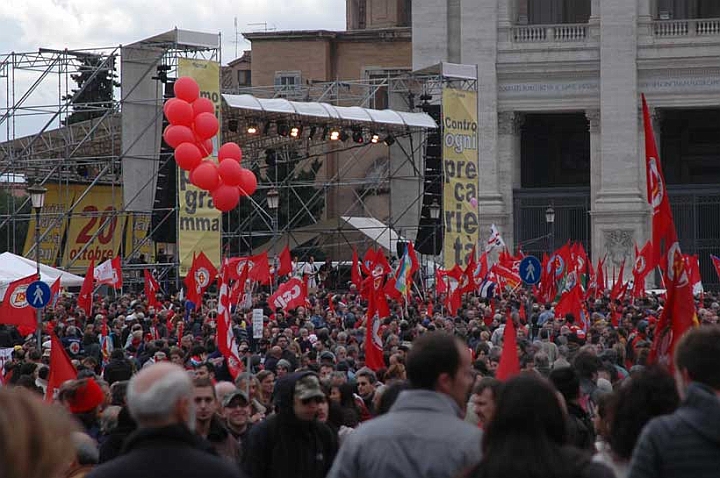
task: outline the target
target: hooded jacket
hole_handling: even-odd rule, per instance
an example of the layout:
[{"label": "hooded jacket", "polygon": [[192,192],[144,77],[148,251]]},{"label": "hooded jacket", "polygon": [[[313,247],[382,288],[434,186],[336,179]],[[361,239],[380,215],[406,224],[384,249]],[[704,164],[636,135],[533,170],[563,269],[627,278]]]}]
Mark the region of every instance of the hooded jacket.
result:
[{"label": "hooded jacket", "polygon": [[658,417],[650,421],[641,434],[631,460],[629,478],[707,478],[720,476],[720,398],[713,389],[698,383],[692,383],[687,390],[687,395],[680,408],[670,415]]},{"label": "hooded jacket", "polygon": [[294,389],[297,381],[314,372],[302,372],[288,375],[280,379],[276,384],[274,393],[277,413],[251,428],[243,452],[243,467],[251,478],[324,478],[332,464],[338,449],[338,438],[327,425],[316,420],[308,421],[299,420],[294,413]]}]

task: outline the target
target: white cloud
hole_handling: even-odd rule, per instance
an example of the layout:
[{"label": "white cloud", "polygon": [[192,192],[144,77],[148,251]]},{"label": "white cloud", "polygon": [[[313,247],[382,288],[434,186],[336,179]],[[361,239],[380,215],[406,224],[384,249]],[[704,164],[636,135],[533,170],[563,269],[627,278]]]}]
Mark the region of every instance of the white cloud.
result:
[{"label": "white cloud", "polygon": [[215,0],[210,1],[162,0],[110,0],[98,1],[76,0],[3,0],[0,4],[0,53],[34,51],[40,48],[72,49],[110,47],[133,42],[174,28],[178,28],[222,34],[223,58],[229,61],[234,55],[234,18],[237,18],[239,32],[262,29],[262,26],[248,26],[254,23],[267,23],[268,27],[280,30],[311,29],[342,30],[345,23],[344,0]]}]

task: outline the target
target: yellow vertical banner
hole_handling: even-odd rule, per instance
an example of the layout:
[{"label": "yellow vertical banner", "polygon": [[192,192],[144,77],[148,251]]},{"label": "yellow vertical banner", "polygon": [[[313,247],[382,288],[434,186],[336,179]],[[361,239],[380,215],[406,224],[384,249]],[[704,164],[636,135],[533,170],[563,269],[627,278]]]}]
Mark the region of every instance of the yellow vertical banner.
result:
[{"label": "yellow vertical banner", "polygon": [[[86,194],[72,212],[68,228],[67,242],[61,266],[67,270],[84,273],[92,259],[97,264],[116,256],[122,242],[123,223],[122,218],[117,212],[122,208],[123,193],[121,187],[99,186],[95,185]],[[74,190],[76,199],[80,197],[86,189],[87,185],[74,185],[69,187]]]},{"label": "yellow vertical banner", "polygon": [[[54,266],[60,255],[62,241],[68,222],[66,214],[75,197],[75,190],[61,187],[57,184],[46,184],[47,191],[40,219],[40,233],[45,235],[40,244],[40,262],[47,265]],[[24,246],[24,256],[34,260],[35,256],[34,250],[31,252],[35,245],[35,214],[32,214]]]},{"label": "yellow vertical banner", "polygon": [[[177,214],[178,222],[178,253],[180,268],[180,276],[185,276],[192,265],[193,253],[203,252],[214,265],[219,268],[221,260],[221,212],[215,208],[209,193],[194,186],[189,180],[189,173],[178,168],[178,184],[179,206]],[[192,78],[198,83],[200,90],[200,96],[210,99],[215,104],[215,111],[218,116],[221,108],[220,85],[220,63],[204,60],[178,59],[178,77],[188,76]],[[217,151],[218,138],[213,138],[214,150]]]},{"label": "yellow vertical banner", "polygon": [[445,87],[443,94],[443,213],[444,239],[444,264],[447,269],[451,268],[456,264],[463,266],[467,264],[470,252],[479,239],[479,225],[477,203],[478,193],[478,132],[477,93]]}]

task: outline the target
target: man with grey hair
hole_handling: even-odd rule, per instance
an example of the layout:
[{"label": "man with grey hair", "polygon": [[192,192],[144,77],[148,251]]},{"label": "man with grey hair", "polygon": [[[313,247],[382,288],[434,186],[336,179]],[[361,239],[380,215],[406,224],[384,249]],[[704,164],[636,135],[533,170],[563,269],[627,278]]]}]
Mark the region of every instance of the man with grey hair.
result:
[{"label": "man with grey hair", "polygon": [[358,393],[362,399],[367,409],[371,415],[375,416],[374,407],[374,400],[377,384],[377,377],[374,371],[367,367],[362,367],[356,374],[356,378],[358,389]]},{"label": "man with grey hair", "polygon": [[124,454],[96,468],[89,474],[87,478],[123,478],[129,476],[136,478],[178,478],[204,476],[212,476],[218,478],[237,478],[242,476],[239,470],[215,455],[212,446],[192,431],[195,425],[194,391],[192,382],[187,372],[177,365],[167,362],[161,362],[142,370],[129,381],[127,396],[127,404],[131,415],[138,423],[138,430],[126,440]]}]

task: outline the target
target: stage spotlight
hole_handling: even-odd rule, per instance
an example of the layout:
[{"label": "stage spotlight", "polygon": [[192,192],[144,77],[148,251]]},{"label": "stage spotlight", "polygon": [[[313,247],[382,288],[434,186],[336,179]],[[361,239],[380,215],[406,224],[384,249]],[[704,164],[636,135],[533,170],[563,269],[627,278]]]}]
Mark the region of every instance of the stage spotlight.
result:
[{"label": "stage spotlight", "polygon": [[330,140],[332,141],[336,141],[340,139],[341,135],[340,131],[336,129],[332,129],[330,133]]},{"label": "stage spotlight", "polygon": [[353,129],[352,133],[352,137],[354,142],[359,144],[363,144],[365,140],[362,129]]},{"label": "stage spotlight", "polygon": [[277,125],[277,131],[278,135],[285,137],[289,136],[290,130],[289,125],[285,122],[278,122]]},{"label": "stage spotlight", "polygon": [[395,142],[395,138],[391,135],[389,135],[385,138],[384,143],[384,144],[388,146],[392,146]]},{"label": "stage spotlight", "polygon": [[258,126],[256,124],[252,123],[248,125],[247,129],[247,133],[252,135],[257,134],[258,130]]},{"label": "stage spotlight", "polygon": [[347,141],[348,140],[350,136],[347,131],[343,129],[340,133],[339,136],[339,140],[343,142]]},{"label": "stage spotlight", "polygon": [[379,136],[376,132],[372,132],[371,135],[371,143],[376,144],[379,142]]},{"label": "stage spotlight", "polygon": [[294,138],[298,138],[301,135],[302,131],[302,126],[296,126],[298,125],[294,126],[290,129],[290,136]]}]

